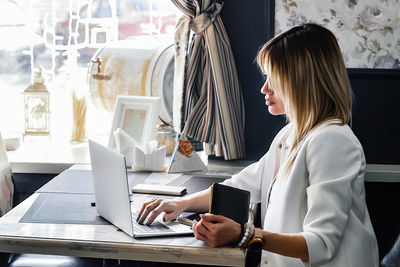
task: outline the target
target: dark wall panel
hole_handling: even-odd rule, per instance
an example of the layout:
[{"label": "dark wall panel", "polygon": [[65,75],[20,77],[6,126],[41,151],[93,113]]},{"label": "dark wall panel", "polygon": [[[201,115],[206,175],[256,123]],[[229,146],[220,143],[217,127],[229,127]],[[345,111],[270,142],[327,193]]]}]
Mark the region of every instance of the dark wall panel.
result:
[{"label": "dark wall panel", "polygon": [[37,174],[17,173],[13,173],[14,191],[14,198],[13,205],[16,206],[24,200],[49,181],[57,175],[55,174]]},{"label": "dark wall panel", "polygon": [[244,1],[238,0],[225,1],[221,16],[229,36],[244,97],[245,102],[246,120],[245,136],[246,148],[246,158],[250,160],[257,160],[267,151],[271,142],[275,135],[284,125],[285,121],[284,117],[271,116],[268,112],[263,95],[259,92],[263,83],[263,77],[255,62],[255,58],[260,47],[273,36],[273,26],[270,22],[273,17],[274,1],[248,0]]},{"label": "dark wall panel", "polygon": [[399,152],[400,148],[400,70],[396,71],[382,70],[349,70],[349,74],[355,97],[353,112],[353,121],[352,128],[362,144],[366,155],[367,163],[374,164],[400,164],[400,156]]},{"label": "dark wall panel", "polygon": [[[261,74],[254,60],[260,46],[273,36],[274,30],[274,1],[250,0],[244,1],[238,0],[225,1],[221,16],[229,36],[236,63],[245,102],[246,119],[245,138],[247,153],[246,159],[257,160],[266,152],[274,136],[285,125],[285,118],[281,116],[277,117],[269,115],[263,96],[260,91],[263,82]],[[371,71],[349,69],[350,78],[355,96],[352,127],[364,147],[368,164],[400,164],[400,107],[400,70],[394,71],[370,70]]]}]

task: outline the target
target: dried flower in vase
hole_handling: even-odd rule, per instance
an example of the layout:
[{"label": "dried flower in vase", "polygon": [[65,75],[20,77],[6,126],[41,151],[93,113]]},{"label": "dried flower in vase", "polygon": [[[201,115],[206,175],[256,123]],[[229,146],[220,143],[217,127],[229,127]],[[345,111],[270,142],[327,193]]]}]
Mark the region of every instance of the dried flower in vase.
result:
[{"label": "dried flower in vase", "polygon": [[86,99],[85,97],[77,98],[76,94],[74,91],[72,95],[73,105],[73,124],[72,135],[71,140],[76,142],[83,141],[85,140],[86,132],[86,114],[87,106]]}]

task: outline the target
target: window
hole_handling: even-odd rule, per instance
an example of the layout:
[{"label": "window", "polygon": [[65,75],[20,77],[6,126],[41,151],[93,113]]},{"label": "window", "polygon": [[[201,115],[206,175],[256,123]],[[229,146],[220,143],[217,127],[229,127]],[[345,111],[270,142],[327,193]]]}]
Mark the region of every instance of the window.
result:
[{"label": "window", "polygon": [[72,92],[86,96],[88,105],[87,116],[87,134],[108,134],[112,114],[108,111],[98,108],[93,104],[88,87],[88,68],[94,55],[103,47],[111,42],[118,40],[151,40],[154,36],[167,42],[173,43],[173,34],[177,16],[177,9],[171,1],[161,0],[92,0],[88,1],[76,0],[30,0],[27,4],[26,0],[5,0],[0,2],[0,85],[0,131],[5,132],[24,132],[24,106],[22,93],[33,81],[34,73],[41,68],[46,80],[47,87],[50,92],[51,135],[57,138],[69,139],[71,135],[72,123]]}]

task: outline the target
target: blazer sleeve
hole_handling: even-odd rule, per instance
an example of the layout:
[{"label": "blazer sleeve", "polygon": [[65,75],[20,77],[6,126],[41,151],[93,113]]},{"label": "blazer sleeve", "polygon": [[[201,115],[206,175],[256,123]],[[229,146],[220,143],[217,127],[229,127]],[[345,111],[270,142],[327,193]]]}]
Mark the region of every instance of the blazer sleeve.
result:
[{"label": "blazer sleeve", "polygon": [[262,180],[265,174],[265,168],[267,167],[266,163],[270,155],[270,152],[267,152],[259,161],[252,164],[247,167],[237,174],[228,179],[223,182],[223,184],[250,191],[251,195],[250,203],[256,203],[261,202],[261,189],[260,191]]},{"label": "blazer sleeve", "polygon": [[306,164],[309,175],[309,185],[306,190],[307,196],[307,212],[304,221],[302,234],[306,241],[309,254],[309,263],[311,266],[326,263],[335,256],[341,244],[343,235],[349,215],[352,202],[352,182],[358,178],[363,179],[363,153],[362,148],[355,137],[336,128],[324,130],[311,138],[306,149]]}]

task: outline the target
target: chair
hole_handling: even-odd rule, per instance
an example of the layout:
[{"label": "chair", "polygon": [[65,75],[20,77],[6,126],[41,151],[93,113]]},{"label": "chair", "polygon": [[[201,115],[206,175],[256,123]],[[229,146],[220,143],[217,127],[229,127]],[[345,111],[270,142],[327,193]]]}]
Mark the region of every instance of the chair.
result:
[{"label": "chair", "polygon": [[9,162],[7,156],[5,147],[2,140],[1,133],[0,134],[0,217],[9,211],[12,207],[13,203],[14,185],[12,179],[12,174]]},{"label": "chair", "polygon": [[[102,259],[83,258],[66,256],[47,255],[37,254],[12,254],[0,252],[0,266],[17,267],[84,267],[99,267],[106,266],[106,262]],[[11,209],[13,204],[14,185],[12,179],[12,171],[7,156],[6,150],[0,132],[0,217]]]},{"label": "chair", "polygon": [[385,256],[382,260],[380,264],[380,267],[396,267],[400,266],[400,233],[392,248]]}]

